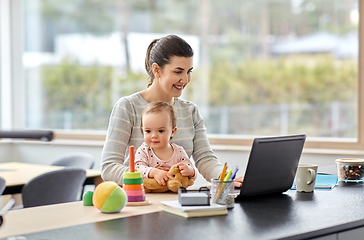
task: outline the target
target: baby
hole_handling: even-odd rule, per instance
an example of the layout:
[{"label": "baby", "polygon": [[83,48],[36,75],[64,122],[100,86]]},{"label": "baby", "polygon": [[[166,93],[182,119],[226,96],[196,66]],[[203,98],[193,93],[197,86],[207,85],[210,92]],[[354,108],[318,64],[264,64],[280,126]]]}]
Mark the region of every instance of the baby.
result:
[{"label": "baby", "polygon": [[174,179],[168,174],[168,170],[174,165],[177,165],[182,175],[196,179],[196,175],[195,170],[185,151],[182,147],[170,142],[177,129],[176,124],[176,118],[173,108],[170,104],[163,102],[151,102],[143,111],[141,119],[141,129],[144,136],[144,141],[141,146],[137,149],[135,156],[135,168],[142,173],[143,178],[154,178],[160,185],[164,185],[168,179]]}]

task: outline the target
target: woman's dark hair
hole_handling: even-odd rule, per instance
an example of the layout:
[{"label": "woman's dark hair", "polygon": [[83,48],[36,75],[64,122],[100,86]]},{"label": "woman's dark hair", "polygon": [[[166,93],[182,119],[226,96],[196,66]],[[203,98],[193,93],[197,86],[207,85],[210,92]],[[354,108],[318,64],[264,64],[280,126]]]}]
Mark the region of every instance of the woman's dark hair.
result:
[{"label": "woman's dark hair", "polygon": [[175,35],[169,35],[152,41],[147,50],[145,62],[145,67],[148,74],[150,78],[150,83],[149,81],[148,87],[153,83],[154,79],[154,75],[152,69],[152,64],[154,63],[158,64],[158,66],[162,68],[170,62],[171,57],[175,56],[182,57],[187,57],[185,58],[193,57],[193,50],[187,42],[181,38]]}]

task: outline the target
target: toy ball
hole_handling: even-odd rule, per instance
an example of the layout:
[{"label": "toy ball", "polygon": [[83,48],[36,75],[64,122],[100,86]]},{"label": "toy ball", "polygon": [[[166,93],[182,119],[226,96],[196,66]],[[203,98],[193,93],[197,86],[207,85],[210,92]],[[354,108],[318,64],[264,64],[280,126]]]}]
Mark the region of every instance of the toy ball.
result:
[{"label": "toy ball", "polygon": [[115,213],[120,212],[123,207],[127,204],[128,198],[126,193],[117,183],[110,181],[106,181],[101,183],[95,188],[92,199],[93,201],[93,205],[102,212],[105,213]]}]

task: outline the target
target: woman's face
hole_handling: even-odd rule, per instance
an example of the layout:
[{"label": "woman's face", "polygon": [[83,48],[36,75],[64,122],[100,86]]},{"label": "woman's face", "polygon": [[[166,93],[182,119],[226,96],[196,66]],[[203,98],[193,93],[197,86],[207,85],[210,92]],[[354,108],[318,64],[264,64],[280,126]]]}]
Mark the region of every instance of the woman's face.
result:
[{"label": "woman's face", "polygon": [[182,91],[191,80],[191,75],[193,67],[193,57],[188,58],[184,57],[173,56],[170,60],[170,63],[165,65],[164,67],[159,69],[159,78],[155,79],[155,81],[159,81],[159,85],[166,94],[171,97],[178,97],[182,95]]}]

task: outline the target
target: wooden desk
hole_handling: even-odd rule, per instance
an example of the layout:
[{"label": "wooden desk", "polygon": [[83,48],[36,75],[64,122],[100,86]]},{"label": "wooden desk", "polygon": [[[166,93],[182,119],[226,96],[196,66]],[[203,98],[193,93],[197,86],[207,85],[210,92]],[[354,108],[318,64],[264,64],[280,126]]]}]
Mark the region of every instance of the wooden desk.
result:
[{"label": "wooden desk", "polygon": [[[21,193],[21,188],[22,190],[23,185],[33,178],[41,174],[52,171],[57,170],[64,168],[65,167],[45,165],[24,163],[16,162],[7,162],[5,163],[0,163],[0,176],[4,178],[6,182],[6,188],[4,191],[3,195],[10,194],[14,194]],[[96,185],[102,181],[101,174],[100,170],[88,169],[86,172],[87,179],[86,180],[86,184],[95,183]]]},{"label": "wooden desk", "polygon": [[127,206],[119,213],[113,214],[105,214],[100,212],[99,210],[92,206],[84,207],[82,201],[36,207],[9,211],[5,216],[3,225],[0,228],[0,238],[16,235],[22,235],[36,232],[61,228],[90,223],[100,222],[115,219],[151,213],[160,211],[159,206],[161,200],[174,200],[178,199],[178,195],[173,193],[165,193],[163,194],[147,194],[146,196],[148,200],[152,201],[151,205],[137,207],[135,206],[131,207]]},{"label": "wooden desk", "polygon": [[165,212],[159,211],[159,200],[177,199],[177,194],[147,194],[147,198],[153,201],[153,205],[141,207],[127,207],[117,214],[102,214],[93,207],[84,207],[81,202],[71,203],[27,209],[17,210],[8,213],[5,217],[4,224],[0,231],[0,238],[12,235],[24,235],[27,240],[38,239],[65,239],[69,240],[88,239],[169,239],[253,239],[290,239],[340,240],[361,239],[364,234],[364,184],[340,184],[340,186],[330,191],[326,190],[317,190],[313,193],[300,193],[290,190],[283,194],[248,199],[235,205],[228,215],[187,219]]}]

